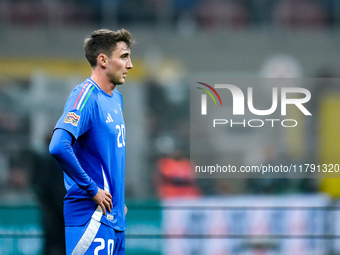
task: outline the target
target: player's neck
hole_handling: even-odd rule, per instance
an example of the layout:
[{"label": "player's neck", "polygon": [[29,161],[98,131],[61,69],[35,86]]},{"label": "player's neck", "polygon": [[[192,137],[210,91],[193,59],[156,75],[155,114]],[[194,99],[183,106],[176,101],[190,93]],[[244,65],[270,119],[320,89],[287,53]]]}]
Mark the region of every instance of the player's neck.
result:
[{"label": "player's neck", "polygon": [[107,78],[105,75],[99,75],[95,72],[92,72],[90,77],[103,91],[109,95],[112,95],[114,88],[115,90],[116,85],[112,84]]}]

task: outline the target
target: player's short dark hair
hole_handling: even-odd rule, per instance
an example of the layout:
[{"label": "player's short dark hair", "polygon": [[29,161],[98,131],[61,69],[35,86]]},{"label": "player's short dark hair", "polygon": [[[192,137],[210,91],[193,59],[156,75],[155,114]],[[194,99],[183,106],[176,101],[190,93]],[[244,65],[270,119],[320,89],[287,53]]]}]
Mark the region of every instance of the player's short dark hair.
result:
[{"label": "player's short dark hair", "polygon": [[135,41],[132,35],[128,30],[122,29],[114,31],[107,29],[100,29],[95,31],[89,36],[85,38],[84,43],[85,56],[90,63],[91,67],[95,67],[97,64],[97,58],[100,54],[104,54],[111,57],[112,52],[115,50],[117,43],[122,41],[126,43],[129,49],[131,48]]}]

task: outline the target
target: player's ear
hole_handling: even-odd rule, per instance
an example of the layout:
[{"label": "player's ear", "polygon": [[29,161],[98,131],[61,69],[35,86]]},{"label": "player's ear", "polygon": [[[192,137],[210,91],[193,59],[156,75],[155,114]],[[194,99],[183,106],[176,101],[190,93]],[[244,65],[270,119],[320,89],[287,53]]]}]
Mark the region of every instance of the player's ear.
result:
[{"label": "player's ear", "polygon": [[107,65],[108,58],[107,57],[105,54],[99,54],[97,58],[97,64],[103,67],[106,67]]}]

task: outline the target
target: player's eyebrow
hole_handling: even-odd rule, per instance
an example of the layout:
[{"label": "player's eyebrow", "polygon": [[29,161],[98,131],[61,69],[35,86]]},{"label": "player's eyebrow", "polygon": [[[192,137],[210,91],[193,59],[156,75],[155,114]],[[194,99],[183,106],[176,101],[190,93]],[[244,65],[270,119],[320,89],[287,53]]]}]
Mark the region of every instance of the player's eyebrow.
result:
[{"label": "player's eyebrow", "polygon": [[116,53],[121,57],[125,55],[127,56],[131,54],[131,49],[125,45],[126,46],[124,46]]}]

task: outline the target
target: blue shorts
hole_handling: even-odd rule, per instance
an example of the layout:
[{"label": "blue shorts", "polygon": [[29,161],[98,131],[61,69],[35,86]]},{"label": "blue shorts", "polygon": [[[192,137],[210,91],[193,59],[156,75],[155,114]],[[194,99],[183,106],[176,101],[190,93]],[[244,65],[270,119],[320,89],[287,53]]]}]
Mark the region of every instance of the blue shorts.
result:
[{"label": "blue shorts", "polygon": [[105,254],[114,255],[125,255],[125,232],[116,231],[116,230],[101,223],[96,220],[91,218],[86,225],[82,226],[68,227],[68,225],[65,229],[66,247],[66,255],[82,255],[86,254],[97,255]]}]

